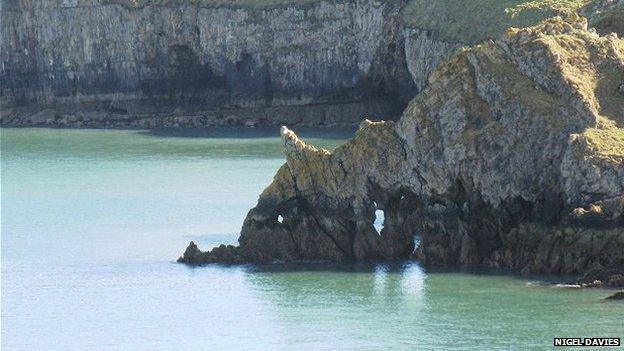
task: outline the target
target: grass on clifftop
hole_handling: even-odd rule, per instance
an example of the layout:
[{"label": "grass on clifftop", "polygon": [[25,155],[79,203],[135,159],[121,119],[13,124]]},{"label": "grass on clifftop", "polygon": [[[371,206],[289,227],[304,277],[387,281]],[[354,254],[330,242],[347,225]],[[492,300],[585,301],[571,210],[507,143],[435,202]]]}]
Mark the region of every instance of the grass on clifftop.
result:
[{"label": "grass on clifftop", "polygon": [[403,9],[402,18],[405,24],[410,27],[430,30],[437,38],[448,41],[469,44],[474,44],[484,40],[499,37],[508,27],[526,27],[535,25],[546,18],[558,15],[565,15],[577,10],[591,1],[589,0],[410,0],[407,6]]},{"label": "grass on clifftop", "polygon": [[624,129],[620,128],[615,128],[613,129],[587,129],[583,134],[591,145],[595,148],[599,155],[609,158],[620,158],[624,157]]}]

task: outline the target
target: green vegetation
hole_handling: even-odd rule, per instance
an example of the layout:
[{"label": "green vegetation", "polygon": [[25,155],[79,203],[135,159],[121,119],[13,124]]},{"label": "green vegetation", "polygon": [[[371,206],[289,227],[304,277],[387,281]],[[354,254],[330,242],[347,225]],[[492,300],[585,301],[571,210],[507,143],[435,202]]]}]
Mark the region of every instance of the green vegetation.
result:
[{"label": "green vegetation", "polygon": [[577,10],[591,1],[589,0],[411,0],[403,10],[402,18],[406,25],[410,27],[426,29],[432,31],[435,36],[443,40],[473,44],[502,35],[508,27],[526,27],[534,25],[547,18],[557,15],[566,15]]},{"label": "green vegetation", "polygon": [[611,158],[616,158],[620,159],[624,158],[624,129],[620,128],[615,128],[613,129],[587,129],[583,134],[591,145],[595,148],[598,153],[604,157]]}]

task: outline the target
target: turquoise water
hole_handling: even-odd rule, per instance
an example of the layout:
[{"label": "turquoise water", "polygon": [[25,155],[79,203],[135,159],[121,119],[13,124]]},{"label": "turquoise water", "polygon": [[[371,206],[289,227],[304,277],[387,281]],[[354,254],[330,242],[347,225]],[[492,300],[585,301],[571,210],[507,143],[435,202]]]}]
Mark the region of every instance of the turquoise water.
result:
[{"label": "turquoise water", "polygon": [[[367,265],[293,265],[190,268],[173,262],[191,239],[204,248],[224,242],[234,243],[244,216],[283,161],[277,130],[249,132],[233,130],[207,133],[28,129],[1,129],[2,350],[403,350],[450,349],[467,350],[550,349],[554,336],[624,336],[624,303],[602,301],[612,291],[596,289],[579,290],[555,288],[547,278],[528,278],[511,275],[425,270],[416,263]],[[349,133],[302,131],[313,143],[331,148],[341,143]]]}]

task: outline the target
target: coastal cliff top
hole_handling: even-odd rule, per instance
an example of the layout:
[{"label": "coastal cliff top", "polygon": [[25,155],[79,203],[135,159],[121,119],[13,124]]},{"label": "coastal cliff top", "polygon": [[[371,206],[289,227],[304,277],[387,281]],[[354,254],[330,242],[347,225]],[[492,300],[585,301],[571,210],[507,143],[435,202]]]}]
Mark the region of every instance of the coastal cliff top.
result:
[{"label": "coastal cliff top", "polygon": [[[444,41],[472,45],[488,39],[498,38],[510,27],[519,28],[533,26],[546,19],[557,15],[565,18],[573,13],[578,12],[589,18],[591,26],[596,28],[602,35],[612,32],[620,33],[624,32],[624,0],[440,0],[436,1],[424,0],[408,0],[401,13],[401,19],[406,27],[427,30],[435,37]],[[42,6],[63,7],[104,5],[120,5],[129,9],[139,9],[151,6],[195,6],[207,8],[224,8],[258,10],[289,7],[307,7],[322,3],[336,4],[354,2],[356,0],[58,0]],[[372,2],[374,6],[380,6],[385,3],[402,2],[399,0],[380,0]]]},{"label": "coastal cliff top", "polygon": [[547,18],[557,15],[566,16],[593,2],[589,0],[442,0],[438,1],[422,0],[410,0],[402,15],[404,23],[409,27],[425,29],[431,31],[433,35],[443,40],[472,44],[488,39],[496,38],[503,34],[508,27],[526,27],[534,25]]},{"label": "coastal cliff top", "polygon": [[624,160],[624,129],[620,128],[606,129],[595,129],[588,129],[582,134],[598,155],[609,159],[620,160]]}]

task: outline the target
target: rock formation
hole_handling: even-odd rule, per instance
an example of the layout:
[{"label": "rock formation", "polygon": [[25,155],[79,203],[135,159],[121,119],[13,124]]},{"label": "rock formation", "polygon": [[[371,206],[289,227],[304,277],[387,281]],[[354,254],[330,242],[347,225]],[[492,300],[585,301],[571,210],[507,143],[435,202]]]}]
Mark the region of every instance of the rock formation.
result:
[{"label": "rock formation", "polygon": [[616,292],[606,298],[608,300],[624,300],[624,291],[620,291]]},{"label": "rock formation", "polygon": [[382,1],[366,0],[338,1],[294,1],[288,5],[251,6],[190,0],[179,1],[65,0],[1,0],[0,5],[0,65],[2,125],[30,125],[144,127],[185,125],[189,127],[240,124],[249,121],[259,124],[322,125],[357,123],[367,114],[388,118],[399,116],[407,101],[416,93],[406,68],[402,33],[398,19],[403,0]]},{"label": "rock formation", "polygon": [[[366,115],[381,119],[396,119],[414,95],[425,87],[432,71],[463,47],[499,37],[507,27],[532,25],[557,13],[570,13],[579,5],[540,0],[508,9],[506,2],[468,2],[469,8],[458,11],[456,2],[416,0],[283,0],[277,1],[167,0],[1,0],[0,5],[0,124],[7,126],[43,125],[69,127],[153,128],[158,127],[208,127],[230,125],[293,125],[321,126],[358,124]],[[622,0],[594,0],[582,10],[601,34],[622,31]]]},{"label": "rock formation", "polygon": [[[578,274],[587,273],[586,281],[598,276],[606,284],[621,285],[624,271],[624,56],[624,41],[615,35],[602,36],[587,28],[587,20],[576,15],[564,20],[557,17],[530,28],[509,30],[502,38],[463,50],[432,73],[427,88],[413,99],[398,122],[363,122],[354,139],[331,152],[307,144],[284,126],[281,131],[286,161],[243,223],[238,247],[223,247],[204,253],[195,248],[179,259],[181,263],[302,261],[309,260],[354,261],[407,259],[415,254],[423,263],[471,266],[508,267],[528,272]],[[375,212],[384,211],[384,225],[380,233],[374,228]],[[421,236],[421,245],[415,250],[414,235]]]},{"label": "rock formation", "polygon": [[596,1],[591,1],[580,10],[581,14],[590,19],[590,26],[596,29],[600,34],[606,35],[610,33],[615,33],[624,38],[624,0],[594,0]]}]

